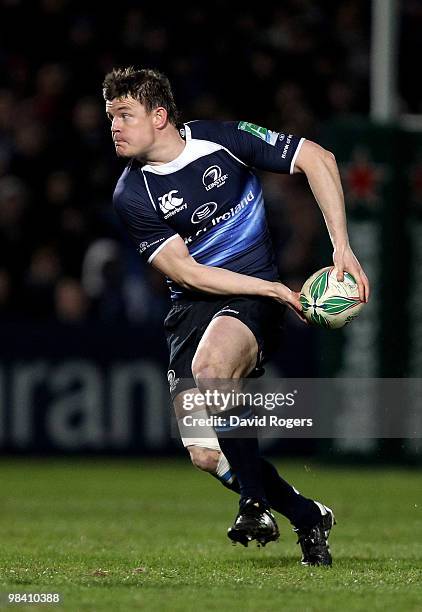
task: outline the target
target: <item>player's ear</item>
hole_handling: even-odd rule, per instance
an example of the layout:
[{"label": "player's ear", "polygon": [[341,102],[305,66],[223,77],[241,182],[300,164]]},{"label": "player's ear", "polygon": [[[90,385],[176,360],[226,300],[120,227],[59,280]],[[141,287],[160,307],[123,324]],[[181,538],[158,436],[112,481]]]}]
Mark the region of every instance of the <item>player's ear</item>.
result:
[{"label": "player's ear", "polygon": [[165,126],[167,122],[167,118],[168,114],[166,109],[163,107],[156,107],[152,112],[152,116],[154,127],[158,128],[156,129],[161,129]]}]

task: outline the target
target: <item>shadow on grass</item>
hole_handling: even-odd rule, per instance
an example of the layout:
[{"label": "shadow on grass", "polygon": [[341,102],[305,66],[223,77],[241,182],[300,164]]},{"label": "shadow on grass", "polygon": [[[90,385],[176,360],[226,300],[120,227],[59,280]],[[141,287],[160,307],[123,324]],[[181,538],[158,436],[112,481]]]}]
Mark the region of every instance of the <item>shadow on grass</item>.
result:
[{"label": "shadow on grass", "polygon": [[263,558],[256,557],[246,556],[240,561],[245,568],[256,569],[281,568],[293,568],[299,566],[299,559],[296,557],[283,557],[281,556],[276,558],[272,557],[261,557]]}]

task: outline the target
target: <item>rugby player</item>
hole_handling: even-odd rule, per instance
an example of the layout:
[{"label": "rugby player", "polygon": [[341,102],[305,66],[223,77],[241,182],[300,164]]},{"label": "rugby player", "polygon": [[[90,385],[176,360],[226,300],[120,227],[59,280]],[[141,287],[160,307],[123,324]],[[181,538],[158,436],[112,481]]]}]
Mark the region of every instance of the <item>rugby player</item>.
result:
[{"label": "rugby player", "polygon": [[[103,92],[116,153],[129,161],[117,184],[113,199],[115,208],[141,256],[167,277],[173,305],[164,323],[170,355],[168,379],[177,417],[182,414],[184,394],[205,393],[211,380],[235,381],[260,374],[287,306],[303,319],[299,295],[280,282],[267,225],[262,190],[253,168],[282,173],[304,173],[321,210],[334,248],[333,258],[338,280],[342,280],[345,269],[357,279],[361,299],[367,301],[369,294],[368,280],[349,244],[342,188],[334,156],[317,144],[295,135],[269,130],[244,121],[194,121],[181,125],[168,78],[153,69],[114,69],[104,79]],[[278,511],[291,521],[302,549],[302,563],[308,565],[329,565],[332,561],[327,539],[334,522],[333,513],[328,507],[303,496],[280,476],[274,466],[260,456],[257,438],[231,431],[229,436],[224,426],[202,430],[198,436],[182,439],[194,465],[216,476],[225,486],[240,493],[239,512],[227,535],[234,541],[247,545],[252,539],[263,545],[278,538],[279,530],[271,509]],[[229,413],[245,416],[250,408],[246,406],[231,406]]]}]

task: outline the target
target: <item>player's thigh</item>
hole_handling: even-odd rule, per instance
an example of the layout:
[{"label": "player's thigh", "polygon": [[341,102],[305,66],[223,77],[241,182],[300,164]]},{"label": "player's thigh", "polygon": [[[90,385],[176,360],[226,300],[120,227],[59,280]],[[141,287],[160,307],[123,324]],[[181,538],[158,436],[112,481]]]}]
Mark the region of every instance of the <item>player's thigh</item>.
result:
[{"label": "player's thigh", "polygon": [[218,316],[211,321],[201,339],[199,343],[192,362],[192,371],[194,375],[208,376],[210,378],[235,378],[246,377],[256,365],[258,350],[257,340],[247,325],[238,319],[228,316]]}]

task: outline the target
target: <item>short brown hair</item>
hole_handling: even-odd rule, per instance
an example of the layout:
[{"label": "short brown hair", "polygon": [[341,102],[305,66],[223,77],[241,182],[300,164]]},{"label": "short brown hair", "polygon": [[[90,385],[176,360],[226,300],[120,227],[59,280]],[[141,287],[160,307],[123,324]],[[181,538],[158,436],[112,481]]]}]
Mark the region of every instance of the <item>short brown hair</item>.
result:
[{"label": "short brown hair", "polygon": [[167,110],[169,122],[176,125],[178,118],[178,112],[169,80],[164,74],[152,69],[136,69],[132,66],[121,68],[114,69],[106,75],[103,84],[103,95],[105,100],[110,101],[116,98],[124,98],[130,96],[140,102],[145,108],[149,112],[161,105]]}]

